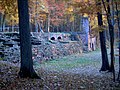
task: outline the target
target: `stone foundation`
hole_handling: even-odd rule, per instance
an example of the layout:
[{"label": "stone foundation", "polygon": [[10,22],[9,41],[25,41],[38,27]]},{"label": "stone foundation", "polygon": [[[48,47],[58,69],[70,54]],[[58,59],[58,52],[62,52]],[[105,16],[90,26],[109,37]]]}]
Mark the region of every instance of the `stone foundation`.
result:
[{"label": "stone foundation", "polygon": [[[33,41],[31,41],[35,43],[38,38],[39,41],[40,41],[40,45],[39,43],[36,45],[32,45],[32,49],[33,57],[32,55],[33,60],[36,60],[40,62],[49,60],[54,59],[65,56],[77,53],[81,54],[83,51],[83,46],[81,42],[82,41],[70,41],[69,39],[64,41],[62,40],[55,41],[51,40],[48,39],[48,34],[35,34],[35,32],[32,36],[36,38],[34,42],[34,39]],[[0,42],[0,47],[2,47],[3,51],[2,51],[4,55],[4,60],[16,63],[19,62],[20,62],[20,47],[18,43],[19,43],[19,39],[18,41],[14,41],[14,38],[19,38],[15,36],[17,35],[13,36],[15,35],[9,36],[4,34],[0,34],[0,38],[4,39],[1,41]],[[7,41],[11,42],[8,44],[14,44],[11,46],[4,45],[4,42],[9,42]],[[9,39],[7,38],[8,36],[9,38]]]},{"label": "stone foundation", "polygon": [[41,61],[45,61],[49,60],[54,59],[65,56],[77,53],[81,54],[83,52],[81,44],[78,42],[68,42],[63,44],[63,43],[58,42],[54,44],[46,42],[44,43],[43,43],[40,45],[33,45],[33,49],[32,47],[33,53],[33,59],[38,61],[38,59],[41,63]]}]

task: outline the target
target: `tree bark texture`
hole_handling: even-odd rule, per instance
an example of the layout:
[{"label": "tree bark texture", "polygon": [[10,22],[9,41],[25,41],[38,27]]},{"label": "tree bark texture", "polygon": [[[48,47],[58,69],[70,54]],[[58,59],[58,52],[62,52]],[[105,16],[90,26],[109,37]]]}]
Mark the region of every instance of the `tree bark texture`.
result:
[{"label": "tree bark texture", "polygon": [[118,45],[119,49],[119,71],[117,79],[119,82],[120,84],[120,20],[118,8],[118,4],[119,3],[115,2],[116,13],[117,19],[118,28],[119,36],[119,41],[118,39],[119,47]]},{"label": "tree bark texture", "polygon": [[39,78],[35,72],[33,68],[32,52],[31,42],[30,35],[29,23],[29,19],[28,4],[28,0],[18,0],[18,5],[19,21],[19,28],[20,38],[20,42],[21,58],[21,65],[19,73],[19,76],[22,78],[30,77],[31,78]]},{"label": "tree bark texture", "polygon": [[[107,53],[106,44],[105,35],[105,31],[101,31],[103,32],[99,32],[100,38],[100,44],[102,57],[102,65],[100,71],[105,71],[109,70],[109,65]],[[103,25],[102,16],[103,15],[98,12],[97,14],[98,16],[97,15],[98,19],[98,25],[101,26]]]},{"label": "tree bark texture", "polygon": [[[107,10],[108,10],[107,17],[109,30],[110,39],[110,43],[111,57],[111,62],[110,71],[113,72],[115,71],[114,66],[114,58],[115,60],[114,55],[114,26],[112,25],[111,14],[110,9],[110,5],[108,3]],[[109,0],[106,1],[109,3]]]},{"label": "tree bark texture", "polygon": [[5,13],[2,17],[2,32],[3,32],[5,28],[4,29],[5,25],[5,19],[6,15]]}]

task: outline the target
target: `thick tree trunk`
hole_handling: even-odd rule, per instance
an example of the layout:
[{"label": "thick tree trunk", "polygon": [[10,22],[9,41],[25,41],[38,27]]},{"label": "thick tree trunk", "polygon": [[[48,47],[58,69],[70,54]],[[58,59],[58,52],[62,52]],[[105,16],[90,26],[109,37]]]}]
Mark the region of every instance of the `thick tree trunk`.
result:
[{"label": "thick tree trunk", "polygon": [[32,52],[31,45],[30,33],[29,24],[29,20],[28,5],[28,0],[18,0],[18,5],[19,21],[19,28],[20,38],[20,42],[21,58],[21,65],[19,73],[19,76],[22,78],[30,77],[31,78],[39,78],[35,72],[33,68]]},{"label": "thick tree trunk", "polygon": [[[105,31],[101,31],[103,32],[99,32],[100,38],[101,54],[102,54],[102,66],[100,70],[101,71],[105,71],[109,70],[109,65],[107,53],[106,45],[105,41],[106,43],[105,36]],[[101,26],[103,25],[102,16],[103,15],[98,12],[97,14],[98,16],[98,25]]]}]

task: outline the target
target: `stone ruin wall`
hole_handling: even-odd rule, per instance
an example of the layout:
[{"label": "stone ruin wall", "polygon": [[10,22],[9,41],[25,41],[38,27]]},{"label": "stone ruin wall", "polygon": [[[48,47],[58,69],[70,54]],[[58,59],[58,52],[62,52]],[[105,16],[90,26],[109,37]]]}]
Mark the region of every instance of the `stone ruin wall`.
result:
[{"label": "stone ruin wall", "polygon": [[[63,35],[65,37],[66,37],[64,41],[63,36],[60,41],[54,40],[56,41],[49,40],[50,38],[48,34],[47,33],[43,34],[39,33],[40,34],[36,33],[32,33],[32,37],[36,37],[41,43],[38,45],[32,45],[32,47],[33,57],[32,55],[33,60],[41,62],[43,61],[47,61],[53,59],[54,59],[65,56],[77,53],[81,54],[83,51],[83,43],[82,45],[81,41],[71,41],[68,34],[67,36]],[[13,62],[15,63],[20,62],[20,47],[15,41],[11,40],[17,37],[15,36],[13,36],[11,37],[3,34],[0,34],[0,38],[5,40],[7,42],[9,41],[13,43],[14,42],[13,46],[11,47],[3,45],[3,43],[1,39],[0,42],[0,53],[1,51],[3,55],[4,53],[4,60],[7,61]],[[38,41],[34,41],[32,42],[36,42]],[[9,37],[9,39],[7,38]]]}]

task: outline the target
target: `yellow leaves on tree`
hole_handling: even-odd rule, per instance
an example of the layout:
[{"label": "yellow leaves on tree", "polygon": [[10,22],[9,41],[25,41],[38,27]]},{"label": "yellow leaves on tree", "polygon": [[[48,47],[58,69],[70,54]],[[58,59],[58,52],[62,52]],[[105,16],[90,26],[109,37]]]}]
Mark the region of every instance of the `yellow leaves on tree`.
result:
[{"label": "yellow leaves on tree", "polygon": [[65,14],[73,14],[73,8],[74,7],[70,6],[69,7],[65,9]]},{"label": "yellow leaves on tree", "polygon": [[37,21],[37,22],[41,20],[45,20],[46,18],[46,14],[48,14],[49,13],[48,8],[48,6],[46,0],[30,0],[29,3],[29,7],[30,17],[31,21],[34,21],[35,18]]},{"label": "yellow leaves on tree", "polygon": [[17,0],[0,0],[1,12],[2,14],[6,16],[6,19],[9,24],[11,23],[11,20],[16,21],[14,22],[18,23],[18,15],[17,4]]}]

